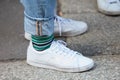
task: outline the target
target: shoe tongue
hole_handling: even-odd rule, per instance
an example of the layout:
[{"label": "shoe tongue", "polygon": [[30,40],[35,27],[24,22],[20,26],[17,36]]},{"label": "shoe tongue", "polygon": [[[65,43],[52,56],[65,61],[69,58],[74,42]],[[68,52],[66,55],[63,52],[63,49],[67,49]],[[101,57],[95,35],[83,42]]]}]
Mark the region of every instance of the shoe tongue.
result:
[{"label": "shoe tongue", "polygon": [[57,46],[56,42],[57,43],[58,42],[54,41],[52,42],[50,47],[53,48]]},{"label": "shoe tongue", "polygon": [[53,48],[58,47],[58,48],[63,45],[64,46],[68,45],[63,41],[59,40],[56,41],[53,41],[51,44],[51,48]]},{"label": "shoe tongue", "polygon": [[67,46],[67,43],[62,40],[59,40],[56,42],[65,46]]}]

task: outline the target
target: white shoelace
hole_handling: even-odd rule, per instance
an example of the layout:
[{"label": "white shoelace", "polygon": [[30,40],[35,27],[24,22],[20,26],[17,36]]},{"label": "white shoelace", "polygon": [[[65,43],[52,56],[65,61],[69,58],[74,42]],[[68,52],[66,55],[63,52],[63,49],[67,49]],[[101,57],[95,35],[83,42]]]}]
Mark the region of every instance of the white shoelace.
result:
[{"label": "white shoelace", "polygon": [[62,28],[61,24],[65,24],[65,23],[70,21],[70,19],[66,19],[56,15],[55,17],[55,21],[58,25],[59,29],[59,35],[62,36]]},{"label": "white shoelace", "polygon": [[[78,51],[74,51],[66,47],[67,45],[67,43],[61,40],[57,40],[59,41],[56,41],[59,48],[59,50],[57,50],[57,53],[59,53],[62,55],[63,53],[66,57],[66,55],[73,57],[76,55],[81,55],[83,54],[76,52]],[[61,51],[60,52],[60,50],[61,50]]]}]

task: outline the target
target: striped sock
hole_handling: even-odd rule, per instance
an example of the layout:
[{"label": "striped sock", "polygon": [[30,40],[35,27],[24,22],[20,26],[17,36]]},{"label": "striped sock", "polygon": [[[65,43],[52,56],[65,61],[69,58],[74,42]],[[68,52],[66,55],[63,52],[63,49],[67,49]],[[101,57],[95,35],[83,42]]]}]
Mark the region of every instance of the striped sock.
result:
[{"label": "striped sock", "polygon": [[51,44],[54,39],[54,35],[53,34],[50,36],[42,36],[32,35],[32,42],[34,49],[38,51],[42,51],[48,49],[49,48]]}]

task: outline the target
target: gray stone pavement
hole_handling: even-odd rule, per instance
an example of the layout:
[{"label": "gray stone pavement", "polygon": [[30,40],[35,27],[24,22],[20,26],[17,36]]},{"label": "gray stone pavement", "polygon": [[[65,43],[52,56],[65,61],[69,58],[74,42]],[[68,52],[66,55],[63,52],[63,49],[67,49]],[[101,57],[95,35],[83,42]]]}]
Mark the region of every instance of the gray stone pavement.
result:
[{"label": "gray stone pavement", "polygon": [[[53,70],[39,68],[27,65],[25,60],[21,60],[26,58],[26,51],[29,41],[25,40],[24,38],[23,17],[23,8],[21,4],[20,5],[19,0],[0,0],[0,80],[120,80],[120,29],[120,16],[105,16],[104,14],[98,13],[96,4],[96,0],[61,0],[62,4],[62,10],[64,14],[64,17],[69,18],[75,19],[76,20],[80,20],[84,21],[88,23],[89,29],[87,33],[85,34],[74,37],[70,37],[66,38],[69,47],[75,50],[77,50],[81,52],[85,55],[96,55],[90,57],[94,59],[96,66],[93,70],[87,72],[81,73],[66,73]],[[22,59],[20,60],[15,60],[17,59]],[[115,54],[116,55],[111,55],[111,54]],[[103,54],[103,55],[99,55],[99,54]],[[104,54],[106,54],[108,55],[104,55]]]},{"label": "gray stone pavement", "polygon": [[13,61],[6,61],[0,62],[0,80],[120,80],[120,55],[102,55],[98,56],[94,56],[90,57],[93,58],[96,64],[96,67],[93,69],[87,72],[79,73],[69,73],[61,72],[53,70],[45,69],[31,66],[27,64],[25,60]]},{"label": "gray stone pavement", "polygon": [[22,6],[19,2],[19,0],[0,0],[0,60],[7,59],[14,59],[25,58],[26,54],[26,51],[28,43],[24,38],[24,34],[23,21],[23,10]]},{"label": "gray stone pavement", "polygon": [[71,14],[82,13],[98,13],[97,8],[97,6],[96,1],[98,0],[61,0],[62,5],[61,9],[62,8],[63,13],[67,14]]},{"label": "gray stone pavement", "polygon": [[84,34],[79,36],[73,37],[71,37],[67,38],[67,42],[70,48],[71,47],[73,49],[83,53],[86,55],[90,55],[107,54],[120,54],[120,17],[111,17],[96,13],[82,13],[80,14],[67,14],[63,16],[68,17],[70,17],[77,20],[81,20],[87,22],[89,27],[88,32]]},{"label": "gray stone pavement", "polygon": [[[62,4],[62,10],[64,14],[63,16],[67,18],[71,18],[76,20],[80,20],[84,21],[88,23],[89,29],[87,33],[85,34],[74,37],[70,37],[66,38],[66,40],[68,44],[69,47],[80,52],[84,53],[84,55],[89,55],[108,54],[120,54],[120,16],[105,16],[105,15],[100,13],[97,11],[96,0],[61,0]],[[24,38],[23,18],[23,8],[21,4],[20,5],[19,0],[0,0],[0,60],[15,59],[25,59],[26,55],[26,51],[29,41],[26,41]]]},{"label": "gray stone pavement", "polygon": [[79,51],[85,54],[86,55],[90,55],[107,54],[120,54],[120,16],[107,16],[98,12],[97,7],[97,0],[62,0],[62,10],[64,14],[64,17],[69,18],[71,18],[75,20],[85,21],[87,23],[89,28],[88,32],[83,35],[82,35],[75,37],[71,37],[67,38],[67,42],[69,46],[70,47],[75,50]]}]

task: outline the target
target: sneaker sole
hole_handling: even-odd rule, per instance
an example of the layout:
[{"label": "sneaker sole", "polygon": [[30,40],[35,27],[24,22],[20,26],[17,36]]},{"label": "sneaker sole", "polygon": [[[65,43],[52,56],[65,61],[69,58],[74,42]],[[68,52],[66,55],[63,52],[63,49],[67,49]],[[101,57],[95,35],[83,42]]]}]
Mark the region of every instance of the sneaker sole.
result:
[{"label": "sneaker sole", "polygon": [[92,63],[88,66],[85,66],[81,68],[59,68],[52,66],[39,63],[31,61],[27,61],[27,64],[37,67],[51,69],[65,72],[82,72],[87,71],[93,68],[94,67],[94,63]]}]

